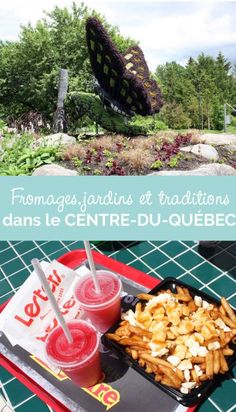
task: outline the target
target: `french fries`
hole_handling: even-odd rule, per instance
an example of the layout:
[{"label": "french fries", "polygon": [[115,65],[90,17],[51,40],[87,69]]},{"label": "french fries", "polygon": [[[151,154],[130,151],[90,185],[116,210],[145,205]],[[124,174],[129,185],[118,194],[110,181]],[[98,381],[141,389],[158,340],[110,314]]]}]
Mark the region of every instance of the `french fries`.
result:
[{"label": "french fries", "polygon": [[125,347],[126,351],[148,374],[152,374],[155,381],[179,390],[186,394],[206,380],[212,379],[216,375],[226,373],[229,369],[226,358],[235,354],[230,346],[232,342],[236,343],[236,315],[224,297],[221,300],[221,304],[218,308],[215,304],[210,304],[198,296],[192,297],[188,289],[177,285],[175,294],[169,290],[161,291],[156,296],[144,293],[139,294],[138,298],[143,302],[138,302],[135,307],[135,312],[130,310],[122,316],[122,320],[115,332],[106,334],[107,338],[116,342]]},{"label": "french fries", "polygon": [[223,373],[227,372],[229,370],[228,365],[226,361],[225,357],[222,350],[218,351],[220,352],[220,372]]},{"label": "french fries", "polygon": [[226,312],[222,305],[221,305],[219,309],[219,311],[220,311],[222,315],[226,316]]},{"label": "french fries", "polygon": [[152,333],[144,330],[138,327],[135,327],[130,325],[129,327],[129,331],[132,333],[136,334],[138,336],[145,336],[151,339],[152,335]]},{"label": "french fries", "polygon": [[213,350],[213,371],[216,376],[219,373],[220,369],[220,354],[219,350],[215,350],[214,352]]},{"label": "french fries", "polygon": [[223,348],[223,352],[224,356],[231,356],[235,353],[234,352],[233,350],[229,348],[225,348],[224,350]]},{"label": "french fries", "polygon": [[144,353],[140,355],[141,358],[147,361],[148,361],[153,364],[159,366],[164,366],[171,369],[174,369],[174,366],[170,363],[160,358],[156,358],[150,355]]},{"label": "french fries", "polygon": [[140,341],[133,338],[123,338],[118,342],[122,345],[127,346],[134,346],[138,348],[142,348],[147,349],[149,348],[148,344],[140,340]]},{"label": "french fries", "polygon": [[236,324],[236,316],[234,312],[224,297],[221,299],[221,303],[225,311],[228,315],[232,322]]},{"label": "french fries", "polygon": [[138,294],[137,297],[142,300],[148,301],[154,298],[155,296],[150,294],[140,293],[142,294]]},{"label": "french fries", "polygon": [[192,298],[190,298],[192,297],[187,295],[181,294],[176,294],[176,298],[180,301],[186,302],[190,302]]},{"label": "french fries", "polygon": [[181,381],[176,373],[170,368],[166,366],[160,365],[159,366],[159,370],[163,373],[161,374],[165,375],[165,379],[166,379],[170,380],[171,384],[170,386],[174,387],[179,389],[181,386]]},{"label": "french fries", "polygon": [[199,383],[199,378],[194,368],[193,370],[192,368],[191,372],[191,376],[193,381],[197,383]]},{"label": "french fries", "polygon": [[197,364],[201,364],[205,362],[205,358],[204,357],[196,356],[197,357],[192,357],[191,360],[192,363]]},{"label": "french fries", "polygon": [[235,328],[236,326],[236,322],[232,321],[232,319],[230,319],[230,318],[226,316],[221,314],[221,317],[225,324],[231,328]]},{"label": "french fries", "polygon": [[213,376],[213,371],[214,373],[213,366],[213,352],[211,351],[209,351],[206,356],[206,374],[210,380]]}]

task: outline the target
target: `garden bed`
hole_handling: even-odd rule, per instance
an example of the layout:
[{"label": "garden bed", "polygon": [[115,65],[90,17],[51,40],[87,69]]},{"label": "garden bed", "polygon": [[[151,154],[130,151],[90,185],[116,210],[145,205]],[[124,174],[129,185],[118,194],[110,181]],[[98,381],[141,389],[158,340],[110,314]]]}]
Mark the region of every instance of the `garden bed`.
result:
[{"label": "garden bed", "polygon": [[233,150],[230,146],[226,145],[225,146],[221,145],[223,146],[217,146],[217,150],[219,155],[219,159],[218,163],[225,164],[232,166],[232,167],[236,168],[236,147],[233,148]]},{"label": "garden bed", "polygon": [[[181,152],[180,148],[190,144],[191,134],[180,135],[176,133],[171,132],[148,137],[138,136],[134,138],[130,138],[123,136],[111,136],[107,135],[73,145],[66,148],[63,153],[63,160],[58,163],[67,169],[77,170],[79,175],[146,175],[161,170],[191,170],[196,168],[203,164],[212,163],[200,156],[190,153]],[[226,154],[222,149],[222,154],[224,154],[224,161],[227,165],[227,159]]]},{"label": "garden bed", "polygon": [[[39,135],[18,134],[5,127],[0,132],[0,175],[31,175],[35,169],[46,164],[57,164],[71,170],[76,170],[78,175],[103,175],[107,176],[116,175],[120,176],[127,175],[144,175],[163,170],[193,170],[204,164],[211,163],[211,161],[192,153],[181,151],[183,147],[198,143],[200,137],[193,131],[179,133],[171,131],[162,131],[155,135],[131,137],[116,134],[88,137],[79,137],[75,138],[64,135],[66,146],[61,146],[60,135],[51,135],[41,139]],[[219,155],[218,163],[229,165],[236,168],[236,155],[235,146],[215,146]],[[47,137],[49,142],[44,146]],[[76,142],[71,145],[71,141]]]}]

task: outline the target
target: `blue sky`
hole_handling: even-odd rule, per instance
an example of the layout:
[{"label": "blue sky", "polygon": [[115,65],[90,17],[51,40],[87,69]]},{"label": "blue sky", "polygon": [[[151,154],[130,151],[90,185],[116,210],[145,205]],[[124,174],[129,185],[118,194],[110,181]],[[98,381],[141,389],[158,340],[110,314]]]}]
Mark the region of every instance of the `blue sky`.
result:
[{"label": "blue sky", "polygon": [[[85,0],[84,3],[104,14],[110,23],[118,25],[122,34],[139,40],[151,69],[155,71],[156,65],[174,60],[184,65],[190,55],[194,57],[201,52],[215,56],[221,50],[232,62],[236,62],[236,1],[218,1],[182,1],[147,1],[141,0],[137,1],[113,0],[102,1],[98,0]],[[16,40],[20,31],[20,25],[29,22],[33,24],[42,17],[44,10],[49,11],[56,5],[61,6],[70,6],[71,0],[8,0],[0,5],[0,39],[7,40]]]}]

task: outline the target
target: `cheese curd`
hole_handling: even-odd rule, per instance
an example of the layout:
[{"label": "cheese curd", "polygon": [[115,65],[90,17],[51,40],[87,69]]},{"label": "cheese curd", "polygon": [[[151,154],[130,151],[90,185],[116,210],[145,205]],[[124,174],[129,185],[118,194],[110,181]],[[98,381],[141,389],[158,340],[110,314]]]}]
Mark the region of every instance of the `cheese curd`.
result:
[{"label": "cheese curd", "polygon": [[225,332],[229,332],[232,330],[227,326],[226,325],[221,318],[217,318],[215,321],[215,324],[221,329]]},{"label": "cheese curd", "polygon": [[185,357],[187,352],[187,347],[185,345],[181,344],[182,345],[177,345],[175,348],[174,352],[174,356],[178,356],[182,361]]},{"label": "cheese curd", "polygon": [[162,343],[158,344],[154,343],[155,342],[151,342],[150,341],[149,346],[152,352],[152,356],[155,357],[160,357],[166,355],[169,351],[169,349],[164,346],[166,345]]},{"label": "cheese curd", "polygon": [[192,355],[193,356],[197,356],[198,354],[199,348],[200,346],[198,342],[196,341],[194,336],[192,336],[186,341],[186,345],[189,349],[189,351]]},{"label": "cheese curd", "polygon": [[198,377],[202,376],[203,373],[202,370],[199,365],[194,365],[194,367],[196,374]]},{"label": "cheese curd", "polygon": [[196,382],[192,381],[190,382],[186,382],[182,383],[182,385],[183,387],[188,389],[192,389],[196,386]]},{"label": "cheese curd", "polygon": [[180,389],[181,393],[186,394],[190,393],[189,392],[188,388],[186,388],[182,386],[181,387]]},{"label": "cheese curd", "polygon": [[208,344],[208,350],[216,350],[221,348],[219,347],[221,347],[219,342],[217,341],[213,342]]},{"label": "cheese curd", "polygon": [[177,356],[171,355],[173,356],[169,356],[167,359],[168,363],[169,362],[174,366],[178,366],[179,362],[180,364],[181,359]]},{"label": "cheese curd", "polygon": [[[154,358],[162,358],[165,362],[166,368],[171,367],[177,376],[185,377],[180,379],[178,386],[183,394],[187,394],[195,387],[201,385],[201,379],[196,379],[197,383],[192,380],[198,378],[206,374],[206,361],[201,364],[194,363],[202,360],[192,359],[198,357],[205,358],[210,351],[215,351],[223,348],[222,341],[226,335],[222,332],[232,332],[233,329],[227,326],[221,318],[221,314],[215,305],[209,303],[197,295],[192,299],[185,288],[177,288],[179,294],[177,299],[170,291],[160,293],[156,296],[151,298],[147,297],[145,304],[138,304],[134,313],[131,309],[122,315],[122,319],[128,322],[132,326],[137,328],[136,334],[131,327],[129,335],[129,328],[125,324],[123,332],[127,341],[128,349],[132,352],[131,341],[133,338],[133,351],[139,353],[139,343],[140,345],[140,364],[145,366],[144,356],[145,348],[148,348],[146,356],[149,362],[146,363],[147,370],[151,370],[157,377],[160,381],[161,368],[158,369],[159,362],[152,359],[148,359],[150,355]],[[151,369],[152,361],[155,366],[153,370]],[[168,375],[166,372],[166,382],[168,382]],[[188,297],[187,299],[180,299],[184,296]],[[144,331],[143,335],[141,329]],[[140,336],[142,340],[140,343]]]},{"label": "cheese curd", "polygon": [[191,381],[190,380],[190,370],[189,369],[185,369],[184,372],[184,377],[187,382]]},{"label": "cheese curd", "polygon": [[195,296],[194,298],[194,302],[197,307],[201,307],[202,306],[202,302],[203,302],[201,297],[199,296]]},{"label": "cheese curd", "polygon": [[163,303],[163,304],[170,301],[176,301],[176,300],[173,296],[168,293],[163,293],[157,296],[156,296],[148,301],[146,305],[146,309],[149,311],[156,307],[158,304]]},{"label": "cheese curd", "polygon": [[200,346],[198,352],[198,356],[203,357],[205,357],[207,355],[208,351],[208,349],[204,346]]},{"label": "cheese curd", "polygon": [[195,339],[198,343],[202,344],[203,343],[205,339],[204,338],[200,333],[196,332],[195,331],[194,336]]},{"label": "cheese curd", "polygon": [[203,300],[202,303],[202,307],[207,310],[209,310],[209,311],[213,309],[213,305],[208,303],[207,301]]},{"label": "cheese curd", "polygon": [[177,368],[184,371],[186,369],[192,369],[193,366],[192,365],[191,361],[188,359],[184,359],[186,360],[181,361]]},{"label": "cheese curd", "polygon": [[134,326],[138,325],[137,324],[135,316],[135,314],[131,309],[129,310],[124,314],[123,313],[122,319],[123,319],[129,322],[130,325]]}]

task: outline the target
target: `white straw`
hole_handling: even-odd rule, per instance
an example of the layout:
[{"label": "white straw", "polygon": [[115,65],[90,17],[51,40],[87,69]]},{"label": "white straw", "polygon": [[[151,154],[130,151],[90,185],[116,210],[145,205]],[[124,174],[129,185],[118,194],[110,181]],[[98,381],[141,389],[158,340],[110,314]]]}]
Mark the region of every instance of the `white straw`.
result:
[{"label": "white straw", "polygon": [[65,320],[60,310],[57,302],[54,295],[51,290],[49,285],[45,274],[38,259],[32,259],[31,262],[35,271],[39,278],[44,288],[48,298],[54,311],[56,317],[59,323],[62,328],[65,335],[67,339],[68,343],[73,343],[73,339],[70,331],[66,324]]},{"label": "white straw", "polygon": [[101,294],[101,290],[100,287],[96,273],[96,270],[92,253],[89,241],[84,241],[84,245],[86,250],[87,257],[89,262],[90,269],[91,271],[94,284],[96,293],[99,294]]}]

